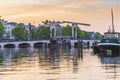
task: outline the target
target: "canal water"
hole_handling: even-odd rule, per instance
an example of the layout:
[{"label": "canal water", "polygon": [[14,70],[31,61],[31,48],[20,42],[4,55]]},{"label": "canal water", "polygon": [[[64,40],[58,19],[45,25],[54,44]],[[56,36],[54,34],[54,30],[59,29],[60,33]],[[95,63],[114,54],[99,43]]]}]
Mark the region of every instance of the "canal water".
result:
[{"label": "canal water", "polygon": [[107,57],[100,57],[97,55],[92,54],[92,50],[91,49],[87,49],[83,50],[83,56],[78,56],[78,50],[75,48],[61,47],[56,49],[55,50],[54,48],[52,52],[49,48],[42,48],[38,49],[30,48],[11,48],[0,49],[0,80],[120,80],[120,58],[118,57],[113,58]]}]

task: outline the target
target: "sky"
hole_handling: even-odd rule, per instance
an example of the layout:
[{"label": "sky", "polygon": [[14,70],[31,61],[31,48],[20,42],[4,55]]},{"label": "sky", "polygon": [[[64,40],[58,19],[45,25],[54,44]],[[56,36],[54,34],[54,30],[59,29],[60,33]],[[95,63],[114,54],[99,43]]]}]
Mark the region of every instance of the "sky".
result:
[{"label": "sky", "polygon": [[41,21],[47,20],[64,21],[71,21],[75,22],[86,23],[91,24],[91,26],[87,26],[79,25],[80,28],[87,31],[93,31],[103,33],[112,25],[111,14],[111,8],[113,8],[114,16],[115,31],[120,32],[120,0],[0,0],[0,14],[1,18],[6,20],[10,22],[15,22],[24,23],[26,24],[31,23],[36,25],[41,24]]}]

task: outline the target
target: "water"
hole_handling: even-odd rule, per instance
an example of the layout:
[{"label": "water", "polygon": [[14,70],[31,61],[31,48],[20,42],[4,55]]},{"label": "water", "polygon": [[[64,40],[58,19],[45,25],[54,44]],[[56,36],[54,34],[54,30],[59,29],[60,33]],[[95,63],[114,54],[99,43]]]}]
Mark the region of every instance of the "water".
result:
[{"label": "water", "polygon": [[89,49],[84,50],[83,53],[83,57],[79,58],[77,52],[78,50],[74,48],[71,48],[66,47],[62,48],[56,49],[52,51],[51,52],[49,48],[35,49],[31,48],[9,49],[0,49],[0,80],[120,80],[120,58],[118,57],[114,58],[104,57],[101,58],[96,55],[91,54],[91,50]]}]

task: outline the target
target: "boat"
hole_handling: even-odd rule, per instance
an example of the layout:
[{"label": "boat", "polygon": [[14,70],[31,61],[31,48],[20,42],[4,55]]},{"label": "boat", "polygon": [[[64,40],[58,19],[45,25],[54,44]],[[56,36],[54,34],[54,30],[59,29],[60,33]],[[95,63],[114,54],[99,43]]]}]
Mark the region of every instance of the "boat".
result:
[{"label": "boat", "polygon": [[[113,33],[107,32],[105,33],[105,37],[101,39],[99,43],[98,42],[97,46],[100,51],[100,53],[101,51],[103,55],[107,55],[116,56],[120,56],[120,40],[117,36],[119,35],[120,38],[120,33],[118,32]],[[109,36],[108,37],[108,35],[109,35]],[[113,35],[114,35],[114,36],[113,37]]]},{"label": "boat", "polygon": [[112,29],[110,29],[110,26],[108,30],[108,31],[104,33],[104,36],[97,45],[98,48],[100,52],[100,54],[104,55],[115,56],[120,56],[120,32],[115,32],[114,27],[113,15],[113,11],[111,8],[112,20]]}]

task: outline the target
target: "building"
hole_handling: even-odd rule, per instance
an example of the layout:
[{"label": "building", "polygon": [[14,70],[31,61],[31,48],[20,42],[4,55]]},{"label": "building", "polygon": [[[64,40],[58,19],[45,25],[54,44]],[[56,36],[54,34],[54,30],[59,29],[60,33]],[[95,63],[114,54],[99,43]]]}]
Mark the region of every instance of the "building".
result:
[{"label": "building", "polygon": [[[30,22],[28,25],[26,25],[23,23],[9,22],[8,22],[3,19],[1,21],[2,23],[5,28],[5,33],[3,35],[3,39],[8,40],[12,40],[16,38],[12,35],[12,30],[18,25],[22,26],[24,29],[28,31],[28,34],[32,34],[30,33],[31,31],[31,29],[33,29],[37,30],[37,27],[33,25],[32,26]],[[29,39],[27,40],[30,40],[30,36]]]},{"label": "building", "polygon": [[17,23],[15,22],[8,22],[4,20],[1,20],[2,23],[5,28],[5,34],[3,34],[3,39],[15,39],[15,38],[12,34],[12,29],[14,29],[16,27]]}]

